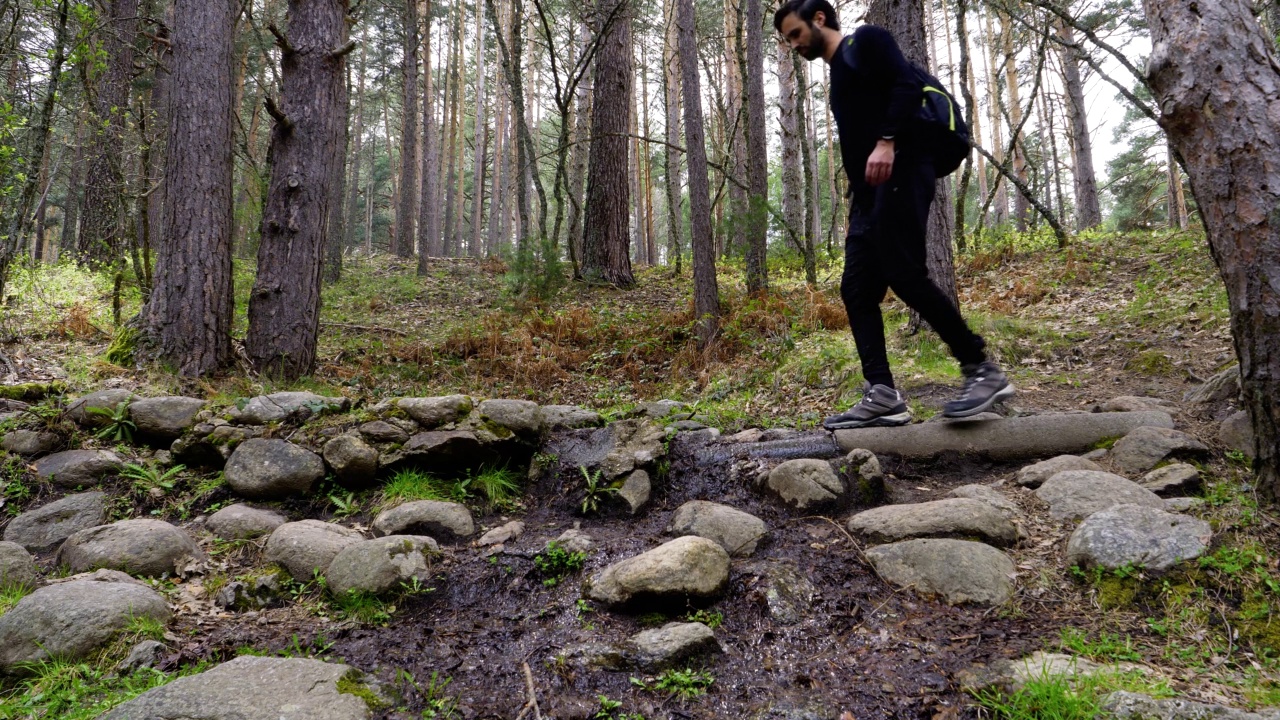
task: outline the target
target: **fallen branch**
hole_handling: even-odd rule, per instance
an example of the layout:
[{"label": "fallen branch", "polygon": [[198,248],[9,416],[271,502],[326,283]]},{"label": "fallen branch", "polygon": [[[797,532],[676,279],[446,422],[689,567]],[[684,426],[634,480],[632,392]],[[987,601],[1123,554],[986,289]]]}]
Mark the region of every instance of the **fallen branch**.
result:
[{"label": "fallen branch", "polygon": [[516,720],[522,720],[532,710],[534,720],[543,720],[536,699],[536,692],[531,671],[527,662],[522,662],[522,667],[525,679],[528,700],[516,718]]}]

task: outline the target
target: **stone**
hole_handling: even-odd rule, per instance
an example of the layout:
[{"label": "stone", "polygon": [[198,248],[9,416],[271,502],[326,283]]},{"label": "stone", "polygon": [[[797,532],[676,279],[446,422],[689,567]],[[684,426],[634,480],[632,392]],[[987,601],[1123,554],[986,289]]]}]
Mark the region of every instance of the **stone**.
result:
[{"label": "stone", "polygon": [[1118,720],[1280,720],[1280,708],[1263,708],[1253,712],[1232,708],[1227,706],[1202,703],[1180,698],[1156,698],[1143,694],[1126,691],[1115,691],[1104,697],[1099,708],[1106,713],[1106,717]]},{"label": "stone", "polygon": [[220,509],[206,520],[205,525],[217,538],[230,541],[252,539],[269,534],[288,521],[286,517],[273,511],[256,508],[243,504],[235,504]]},{"label": "stone", "polygon": [[1164,412],[1172,415],[1176,413],[1177,409],[1173,402],[1158,398],[1131,396],[1119,396],[1095,406],[1095,412]]},{"label": "stone", "polygon": [[107,497],[104,493],[97,491],[70,495],[36,509],[28,511],[11,520],[4,532],[4,540],[16,543],[33,552],[45,552],[56,548],[74,533],[103,524],[106,517],[105,505]]},{"label": "stone", "polygon": [[716,598],[728,587],[730,558],[721,546],[705,538],[686,536],[668,542],[654,549],[611,565],[589,578],[584,585],[584,597],[614,607],[653,602],[684,605],[688,602]]},{"label": "stone", "polygon": [[205,406],[205,401],[195,398],[179,396],[167,396],[136,400],[129,405],[130,418],[134,423],[139,434],[144,437],[171,440],[178,437],[196,424],[198,416]]},{"label": "stone", "polygon": [[629,665],[639,668],[658,670],[702,656],[712,654],[721,654],[723,650],[710,627],[700,622],[669,623],[661,627],[640,632],[626,640],[622,646],[622,653]]},{"label": "stone", "polygon": [[1205,501],[1201,498],[1187,497],[1166,498],[1166,509],[1171,512],[1185,513],[1204,505]]},{"label": "stone", "polygon": [[117,673],[124,675],[129,674],[139,669],[154,667],[160,660],[161,655],[166,649],[163,643],[155,640],[145,640],[134,645],[124,660],[119,663],[116,668]]},{"label": "stone", "polygon": [[603,423],[603,419],[598,412],[571,405],[549,405],[542,408],[547,427],[549,431],[569,430],[600,427]]},{"label": "stone", "polygon": [[86,487],[96,485],[105,477],[118,471],[123,465],[121,458],[113,452],[102,450],[69,450],[46,456],[35,463],[35,474],[42,480],[64,488]]},{"label": "stone", "polygon": [[859,448],[848,452],[841,464],[841,473],[850,494],[849,502],[859,505],[875,505],[883,501],[886,493],[884,475],[879,460],[871,451]]},{"label": "stone", "polygon": [[1080,455],[1081,458],[1096,463],[1105,459],[1108,453],[1107,448],[1095,448],[1095,449]]},{"label": "stone", "polygon": [[0,443],[0,449],[19,455],[31,457],[47,454],[57,449],[61,443],[61,438],[56,433],[18,429],[5,434]]},{"label": "stone", "polygon": [[21,599],[17,605],[0,617],[0,671],[15,671],[15,665],[55,658],[72,661],[87,657],[110,642],[138,618],[150,618],[166,624],[171,613],[163,597],[145,585],[130,583],[77,580],[47,585]]},{"label": "stone", "polygon": [[529,401],[506,399],[495,399],[482,401],[478,407],[478,414],[482,420],[510,431],[520,438],[527,441],[537,441],[546,430],[546,419],[541,407],[536,403]]},{"label": "stone", "polygon": [[591,536],[577,528],[572,528],[564,532],[553,541],[561,548],[567,552],[572,553],[580,552],[585,553],[589,553],[594,550],[595,544]]},{"label": "stone", "polygon": [[0,541],[0,588],[18,586],[33,587],[39,578],[39,573],[33,557],[27,550],[17,543],[9,541]]},{"label": "stone", "polygon": [[329,412],[344,412],[350,408],[350,399],[343,397],[328,397],[305,391],[301,392],[280,392],[249,399],[242,408],[232,408],[228,414],[234,422],[249,425],[265,425],[290,419],[306,420],[313,415]]},{"label": "stone", "polygon": [[[99,428],[107,425],[111,422],[110,417],[115,414],[121,403],[128,403],[136,397],[131,391],[123,389],[105,389],[84,396],[71,403],[67,408],[66,416],[74,422],[83,427],[92,428]],[[107,415],[95,412],[95,410],[106,411]]]},{"label": "stone", "polygon": [[1197,558],[1205,552],[1212,537],[1212,531],[1208,522],[1154,508],[1138,505],[1118,505],[1089,515],[1072,534],[1067,545],[1068,564],[1089,568],[1096,566],[1111,570],[1127,566],[1141,567],[1157,571],[1168,570],[1183,561]]},{"label": "stone", "polygon": [[1176,463],[1155,469],[1143,476],[1138,482],[1141,486],[1163,497],[1185,495],[1199,489],[1201,485],[1201,478],[1199,470],[1192,465],[1181,463]]},{"label": "stone", "polygon": [[256,576],[246,580],[237,580],[226,583],[214,596],[214,604],[222,608],[238,611],[257,610],[283,605],[283,589],[278,578],[272,574]]},{"label": "stone", "polygon": [[827,461],[812,459],[797,459],[785,461],[772,469],[764,479],[764,486],[790,506],[800,511],[823,509],[837,506],[845,496],[845,486]]},{"label": "stone", "polygon": [[205,560],[204,554],[187,533],[169,523],[156,519],[132,519],[82,530],[67,538],[58,551],[58,564],[67,566],[72,572],[83,572],[101,568],[112,569],[137,575],[154,577],[163,575],[176,576],[191,563]]},{"label": "stone", "polygon": [[424,398],[402,398],[396,405],[426,430],[457,422],[470,414],[473,408],[473,402],[470,397],[462,395]]},{"label": "stone", "polygon": [[881,577],[894,585],[912,589],[922,596],[936,596],[951,605],[974,604],[994,606],[1003,604],[1013,596],[1015,567],[1011,559],[1001,551],[983,543],[949,539],[914,539],[870,548],[864,552]]},{"label": "stone", "polygon": [[1120,476],[1100,471],[1073,470],[1056,473],[1036,491],[1036,495],[1050,505],[1050,515],[1056,520],[1078,520],[1109,507],[1122,504],[1137,504],[1158,509],[1165,508],[1164,501],[1150,491]]},{"label": "stone", "polygon": [[767,533],[767,527],[764,521],[755,516],[732,507],[708,501],[695,500],[686,503],[678,508],[666,530],[667,533],[680,536],[691,535],[713,540],[733,557],[747,557],[754,553],[759,543]]},{"label": "stone", "polygon": [[1011,694],[1020,690],[1030,681],[1052,678],[1064,678],[1070,681],[1078,677],[1087,677],[1101,672],[1112,673],[1117,671],[1117,667],[1095,663],[1084,658],[1058,653],[1037,651],[1026,657],[1018,659],[999,659],[987,665],[981,664],[972,666],[956,673],[956,683],[962,691],[975,694],[995,690]]},{"label": "stone", "polygon": [[359,426],[358,431],[368,442],[385,443],[395,443],[402,444],[408,441],[410,435],[402,429],[385,421],[378,420],[365,423]]},{"label": "stone", "polygon": [[227,462],[224,470],[226,481],[233,491],[244,497],[252,499],[280,499],[309,492],[314,483],[324,478],[325,470],[323,460],[314,453],[281,439],[250,439],[238,445]]},{"label": "stone", "polygon": [[1208,404],[1237,399],[1241,392],[1241,379],[1238,365],[1234,365],[1217,373],[1203,384],[1189,391],[1184,394],[1184,402],[1199,404]]},{"label": "stone", "polygon": [[953,498],[921,503],[884,506],[857,513],[848,520],[847,527],[851,532],[858,533],[876,542],[885,543],[924,537],[938,538],[943,537],[982,540],[994,545],[1007,547],[1016,543],[1018,539],[1017,529],[1005,515],[988,503],[968,498]]},{"label": "stone", "polygon": [[323,446],[322,457],[337,478],[344,483],[356,485],[366,484],[374,480],[378,467],[378,451],[366,443],[357,433],[346,433],[330,440]]},{"label": "stone", "polygon": [[264,557],[267,561],[279,564],[296,580],[306,582],[312,580],[316,572],[324,574],[333,560],[341,550],[365,539],[358,531],[333,523],[327,523],[317,520],[302,520],[281,525],[268,537]]},{"label": "stone", "polygon": [[481,547],[503,544],[519,538],[523,533],[525,529],[525,525],[523,522],[516,520],[490,530],[480,537],[475,544]]},{"label": "stone", "polygon": [[416,580],[422,584],[431,580],[431,557],[439,553],[439,546],[433,538],[422,536],[393,535],[362,541],[344,547],[333,559],[325,573],[329,590],[340,595],[353,590],[377,594],[381,594],[398,589],[404,584]]},{"label": "stone", "polygon": [[48,584],[53,584],[82,581],[112,583],[134,584],[145,587],[150,587],[146,582],[121,571],[102,568],[89,572],[79,573],[61,578],[48,578]]},{"label": "stone", "polygon": [[442,541],[453,541],[469,537],[475,533],[475,525],[470,511],[462,504],[440,501],[422,500],[405,503],[381,512],[373,519],[372,528],[375,536],[410,534],[427,535]]},{"label": "stone", "polygon": [[312,659],[241,656],[199,674],[180,678],[143,694],[102,715],[98,720],[160,720],[174,718],[197,720],[367,720],[372,712],[361,696],[338,690],[338,681],[356,675],[349,666]]},{"label": "stone", "polygon": [[1059,455],[1059,456],[1023,467],[1016,473],[1016,482],[1021,486],[1033,489],[1039,488],[1044,482],[1057,473],[1070,470],[1081,470],[1104,471],[1103,467],[1094,461],[1073,455]]},{"label": "stone", "polygon": [[1255,439],[1251,421],[1247,411],[1237,411],[1225,419],[1219,427],[1218,440],[1229,449],[1243,453],[1246,458],[1253,459],[1255,455]]},{"label": "stone", "polygon": [[966,498],[981,501],[995,508],[1007,518],[1012,519],[1022,518],[1023,514],[1020,508],[1003,494],[989,486],[977,484],[969,484],[957,487],[948,492],[948,497],[957,498]]},{"label": "stone", "polygon": [[1056,413],[964,422],[922,423],[900,427],[839,430],[834,433],[836,441],[844,451],[862,448],[879,455],[892,455],[908,459],[929,459],[948,452],[980,456],[999,461],[1014,461],[1087,451],[1102,440],[1122,436],[1140,426],[1173,427],[1173,420],[1168,414],[1160,412],[1132,413]]},{"label": "stone", "polygon": [[660,420],[680,411],[684,411],[687,407],[684,403],[677,401],[666,399],[661,400],[641,403],[636,407],[636,413],[655,420]]},{"label": "stone", "polygon": [[783,625],[792,625],[800,623],[810,616],[810,611],[817,594],[817,589],[807,575],[792,562],[775,560],[766,560],[748,567],[745,571],[755,575],[759,578],[753,586],[755,590],[763,594],[768,614],[777,623]]},{"label": "stone", "polygon": [[614,480],[636,469],[651,466],[666,453],[665,443],[666,437],[665,429],[653,422],[641,419],[620,421],[609,427],[613,432],[613,446],[598,465],[606,480]]},{"label": "stone", "polygon": [[637,469],[628,474],[616,493],[616,497],[626,508],[631,515],[635,515],[645,508],[649,502],[652,488],[652,484],[649,475],[645,470]]},{"label": "stone", "polygon": [[495,454],[484,446],[474,432],[461,430],[444,431],[436,430],[416,433],[397,451],[381,456],[378,463],[385,468],[407,460],[416,466],[447,472],[453,470],[481,465],[487,460],[497,460]]},{"label": "stone", "polygon": [[1119,472],[1133,474],[1143,473],[1153,469],[1156,465],[1172,456],[1201,455],[1208,453],[1208,448],[1201,442],[1189,434],[1166,427],[1141,427],[1134,430],[1116,442],[1110,453],[1110,462]]}]

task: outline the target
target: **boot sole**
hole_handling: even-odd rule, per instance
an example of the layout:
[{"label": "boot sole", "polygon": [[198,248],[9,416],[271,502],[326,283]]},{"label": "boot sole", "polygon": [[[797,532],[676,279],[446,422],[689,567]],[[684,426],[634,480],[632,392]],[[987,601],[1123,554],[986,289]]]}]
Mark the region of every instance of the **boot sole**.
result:
[{"label": "boot sole", "polygon": [[967,410],[955,412],[948,412],[944,410],[943,416],[947,418],[955,419],[971,417],[989,410],[996,404],[1013,396],[1016,392],[1015,387],[1008,383],[1007,385],[992,395],[987,401],[980,405]]},{"label": "boot sole", "polygon": [[824,423],[823,427],[828,430],[855,429],[873,427],[891,427],[909,424],[912,418],[909,412],[899,413],[900,414],[882,416],[862,421],[848,421],[837,423]]}]

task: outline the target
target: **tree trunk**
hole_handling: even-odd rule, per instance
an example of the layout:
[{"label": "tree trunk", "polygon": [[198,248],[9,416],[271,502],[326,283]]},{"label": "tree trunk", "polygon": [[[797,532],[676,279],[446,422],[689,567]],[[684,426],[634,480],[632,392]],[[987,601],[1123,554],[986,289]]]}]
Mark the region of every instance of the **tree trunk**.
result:
[{"label": "tree trunk", "polygon": [[677,0],[678,52],[683,92],[686,147],[688,159],[691,224],[691,241],[693,262],[695,327],[699,348],[706,348],[714,339],[718,331],[720,308],[715,262],[716,258],[711,226],[710,197],[702,113],[700,81],[697,59],[696,25],[693,0]]},{"label": "tree trunk", "polygon": [[783,233],[796,239],[797,250],[802,251],[800,238],[804,236],[805,216],[803,178],[801,172],[801,146],[797,116],[797,81],[796,64],[797,54],[785,43],[777,43],[779,90],[779,114],[781,161],[782,216],[787,226]]},{"label": "tree trunk", "polygon": [[1280,396],[1280,212],[1280,171],[1273,161],[1280,153],[1280,129],[1273,119],[1280,110],[1280,77],[1270,39],[1261,30],[1246,0],[1221,0],[1211,3],[1185,3],[1168,0],[1143,0],[1152,35],[1148,79],[1163,114],[1160,121],[1177,153],[1183,156],[1211,249],[1227,291],[1235,347],[1240,363],[1243,401],[1252,421],[1259,488],[1272,499],[1280,498],[1280,407],[1274,400]]},{"label": "tree trunk", "polygon": [[[1004,50],[1004,62],[1011,128],[1019,128],[1022,124],[1022,112],[1019,90],[1017,67],[1017,58],[1014,48],[1012,21],[1006,17],[1002,22],[1002,39]],[[1024,150],[1023,138],[1020,133],[1009,142],[1013,148],[1013,171],[1024,184],[1029,184],[1029,171]],[[1026,232],[1030,211],[1028,199],[1020,193],[1014,195],[1014,220],[1017,231],[1021,233]]]},{"label": "tree trunk", "polygon": [[[997,51],[995,34],[991,19],[992,10],[988,6],[985,18],[985,29],[986,53],[984,57],[989,96],[988,109],[988,119],[991,129],[992,151],[996,164],[1003,165],[1005,157],[1003,131],[1003,119],[1000,114],[1003,107],[1003,97],[998,88]],[[1008,220],[1008,187],[1001,175],[997,174],[993,177],[994,185],[992,192],[993,217],[990,224],[994,226],[1002,224]],[[979,230],[986,218],[979,217]]]},{"label": "tree trunk", "polygon": [[56,260],[59,255],[74,248],[75,239],[78,235],[79,213],[82,203],[82,182],[87,129],[87,123],[83,114],[77,114],[75,124],[75,149],[72,163],[69,169],[67,190],[64,202],[63,224],[56,249],[50,260]]},{"label": "tree trunk", "polygon": [[361,182],[360,170],[363,158],[364,110],[365,88],[365,75],[367,67],[367,33],[362,33],[361,41],[360,60],[356,70],[357,77],[354,107],[355,115],[355,123],[351,138],[351,149],[347,187],[346,210],[346,235],[344,239],[344,247],[351,247],[355,245],[355,230]]},{"label": "tree trunk", "polygon": [[677,34],[674,3],[663,3],[665,19],[663,65],[663,90],[666,143],[664,147],[664,156],[668,235],[667,259],[677,276],[682,272],[682,236],[683,214],[681,210],[682,178],[679,152],[676,148],[680,145],[679,67],[676,55]]},{"label": "tree trunk", "polygon": [[647,248],[646,253],[651,265],[656,265],[659,261],[653,218],[652,167],[653,156],[648,140],[650,136],[649,100],[648,91],[648,62],[647,45],[641,41],[641,82],[642,136],[647,139],[641,143],[643,166],[642,191],[644,199],[644,219]]},{"label": "tree trunk", "polygon": [[488,144],[487,97],[483,15],[483,4],[476,2],[476,81],[475,142],[473,173],[473,194],[471,220],[471,238],[468,249],[467,255],[475,257],[482,253],[481,238],[485,192],[485,170]]},{"label": "tree trunk", "polygon": [[746,30],[745,64],[746,126],[746,163],[748,194],[748,220],[744,230],[745,250],[745,278],[748,294],[764,293],[768,287],[767,253],[768,201],[768,168],[763,73],[763,35],[762,0],[738,0],[746,4],[745,18]]},{"label": "tree trunk", "polygon": [[[581,266],[583,235],[584,184],[587,170],[587,152],[591,118],[591,106],[592,86],[589,81],[592,70],[586,67],[576,92],[574,116],[573,143],[569,158],[568,191],[569,212],[568,227],[568,246],[574,278],[581,279]],[[583,35],[588,37],[588,30],[584,27]]]},{"label": "tree trunk", "polygon": [[441,255],[441,236],[439,204],[439,187],[441,134],[436,123],[434,78],[432,66],[432,2],[428,0],[425,14],[426,24],[423,36],[424,85],[422,103],[422,122],[423,142],[421,184],[418,230],[418,275],[426,275],[429,264],[429,256]]},{"label": "tree trunk", "polygon": [[[1093,164],[1092,149],[1087,118],[1085,101],[1076,52],[1069,47],[1062,47],[1063,80],[1067,96],[1067,107],[1075,183],[1076,221],[1077,231],[1093,228],[1102,223],[1098,186]],[[1071,27],[1061,22],[1059,32],[1065,45],[1075,45],[1075,40]]]},{"label": "tree trunk", "polygon": [[628,179],[628,118],[633,76],[631,64],[631,26],[629,0],[597,0],[597,23],[604,28],[595,59],[594,90],[583,256],[583,276],[586,281],[603,283],[625,288],[634,284],[628,248],[628,212],[630,204],[630,189]]},{"label": "tree trunk", "polygon": [[[339,104],[343,93],[345,56],[337,52],[347,40],[346,0],[288,0],[287,41],[282,41],[282,104],[273,111],[275,118],[270,149],[271,179],[263,215],[257,274],[248,309],[247,353],[256,371],[290,381],[311,372],[315,365],[320,305],[320,275],[332,192],[333,164],[340,162],[342,113]],[[403,192],[412,193],[413,187],[404,187]]]},{"label": "tree trunk", "polygon": [[233,42],[238,0],[176,0],[172,44],[172,87],[165,176],[168,188],[165,203],[163,241],[158,245],[155,283],[147,313],[152,331],[158,341],[160,355],[184,376],[208,375],[225,365],[232,357],[231,334],[234,304],[232,264],[233,196]]},{"label": "tree trunk", "polygon": [[394,252],[399,257],[412,257],[415,245],[415,230],[418,172],[418,52],[419,48],[417,0],[403,0],[402,25],[402,122],[400,152],[400,194],[396,212],[396,241]]},{"label": "tree trunk", "polygon": [[1170,207],[1169,211],[1170,225],[1177,230],[1185,230],[1189,228],[1188,212],[1182,179],[1182,171],[1176,159],[1173,146],[1167,145],[1167,156],[1168,180],[1170,192]]},{"label": "tree trunk", "polygon": [[800,56],[791,52],[792,69],[799,86],[797,108],[798,141],[802,163],[805,201],[801,203],[801,217],[802,227],[800,247],[803,256],[806,281],[811,287],[816,287],[816,246],[820,217],[818,210],[820,203],[820,194],[816,174],[816,152],[812,139],[812,105],[808,86],[807,65],[802,64]]},{"label": "tree trunk", "polygon": [[[350,92],[351,84],[350,69],[348,65],[344,69],[340,95],[336,102],[339,116],[340,144],[337,161],[332,163],[331,171],[333,175],[329,182],[332,195],[329,201],[329,219],[325,242],[324,281],[329,284],[340,281],[345,241],[347,216],[344,205],[346,193],[346,164],[351,143],[350,124]],[[411,115],[416,115],[416,108],[410,108],[405,111]]]}]

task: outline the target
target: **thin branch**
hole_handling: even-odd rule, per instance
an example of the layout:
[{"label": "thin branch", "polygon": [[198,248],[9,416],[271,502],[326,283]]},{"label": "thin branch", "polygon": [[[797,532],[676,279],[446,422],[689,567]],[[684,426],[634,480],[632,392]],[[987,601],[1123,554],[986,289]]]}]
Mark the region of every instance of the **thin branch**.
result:
[{"label": "thin branch", "polygon": [[1066,243],[1067,235],[1051,211],[1043,205],[1030,189],[1018,178],[1001,164],[988,150],[973,142],[972,147],[989,160],[991,164],[1027,198],[1051,227],[1060,243]]},{"label": "thin branch", "polygon": [[273,97],[267,96],[264,102],[265,107],[269,115],[280,125],[282,130],[287,132],[293,128],[293,123],[287,116],[278,106]]},{"label": "thin branch", "polygon": [[268,25],[267,29],[275,38],[278,46],[284,54],[291,55],[297,52],[285,36],[274,23]]},{"label": "thin branch", "polygon": [[358,45],[356,40],[353,39],[344,45],[331,51],[331,57],[334,59],[340,59],[350,54]]}]

